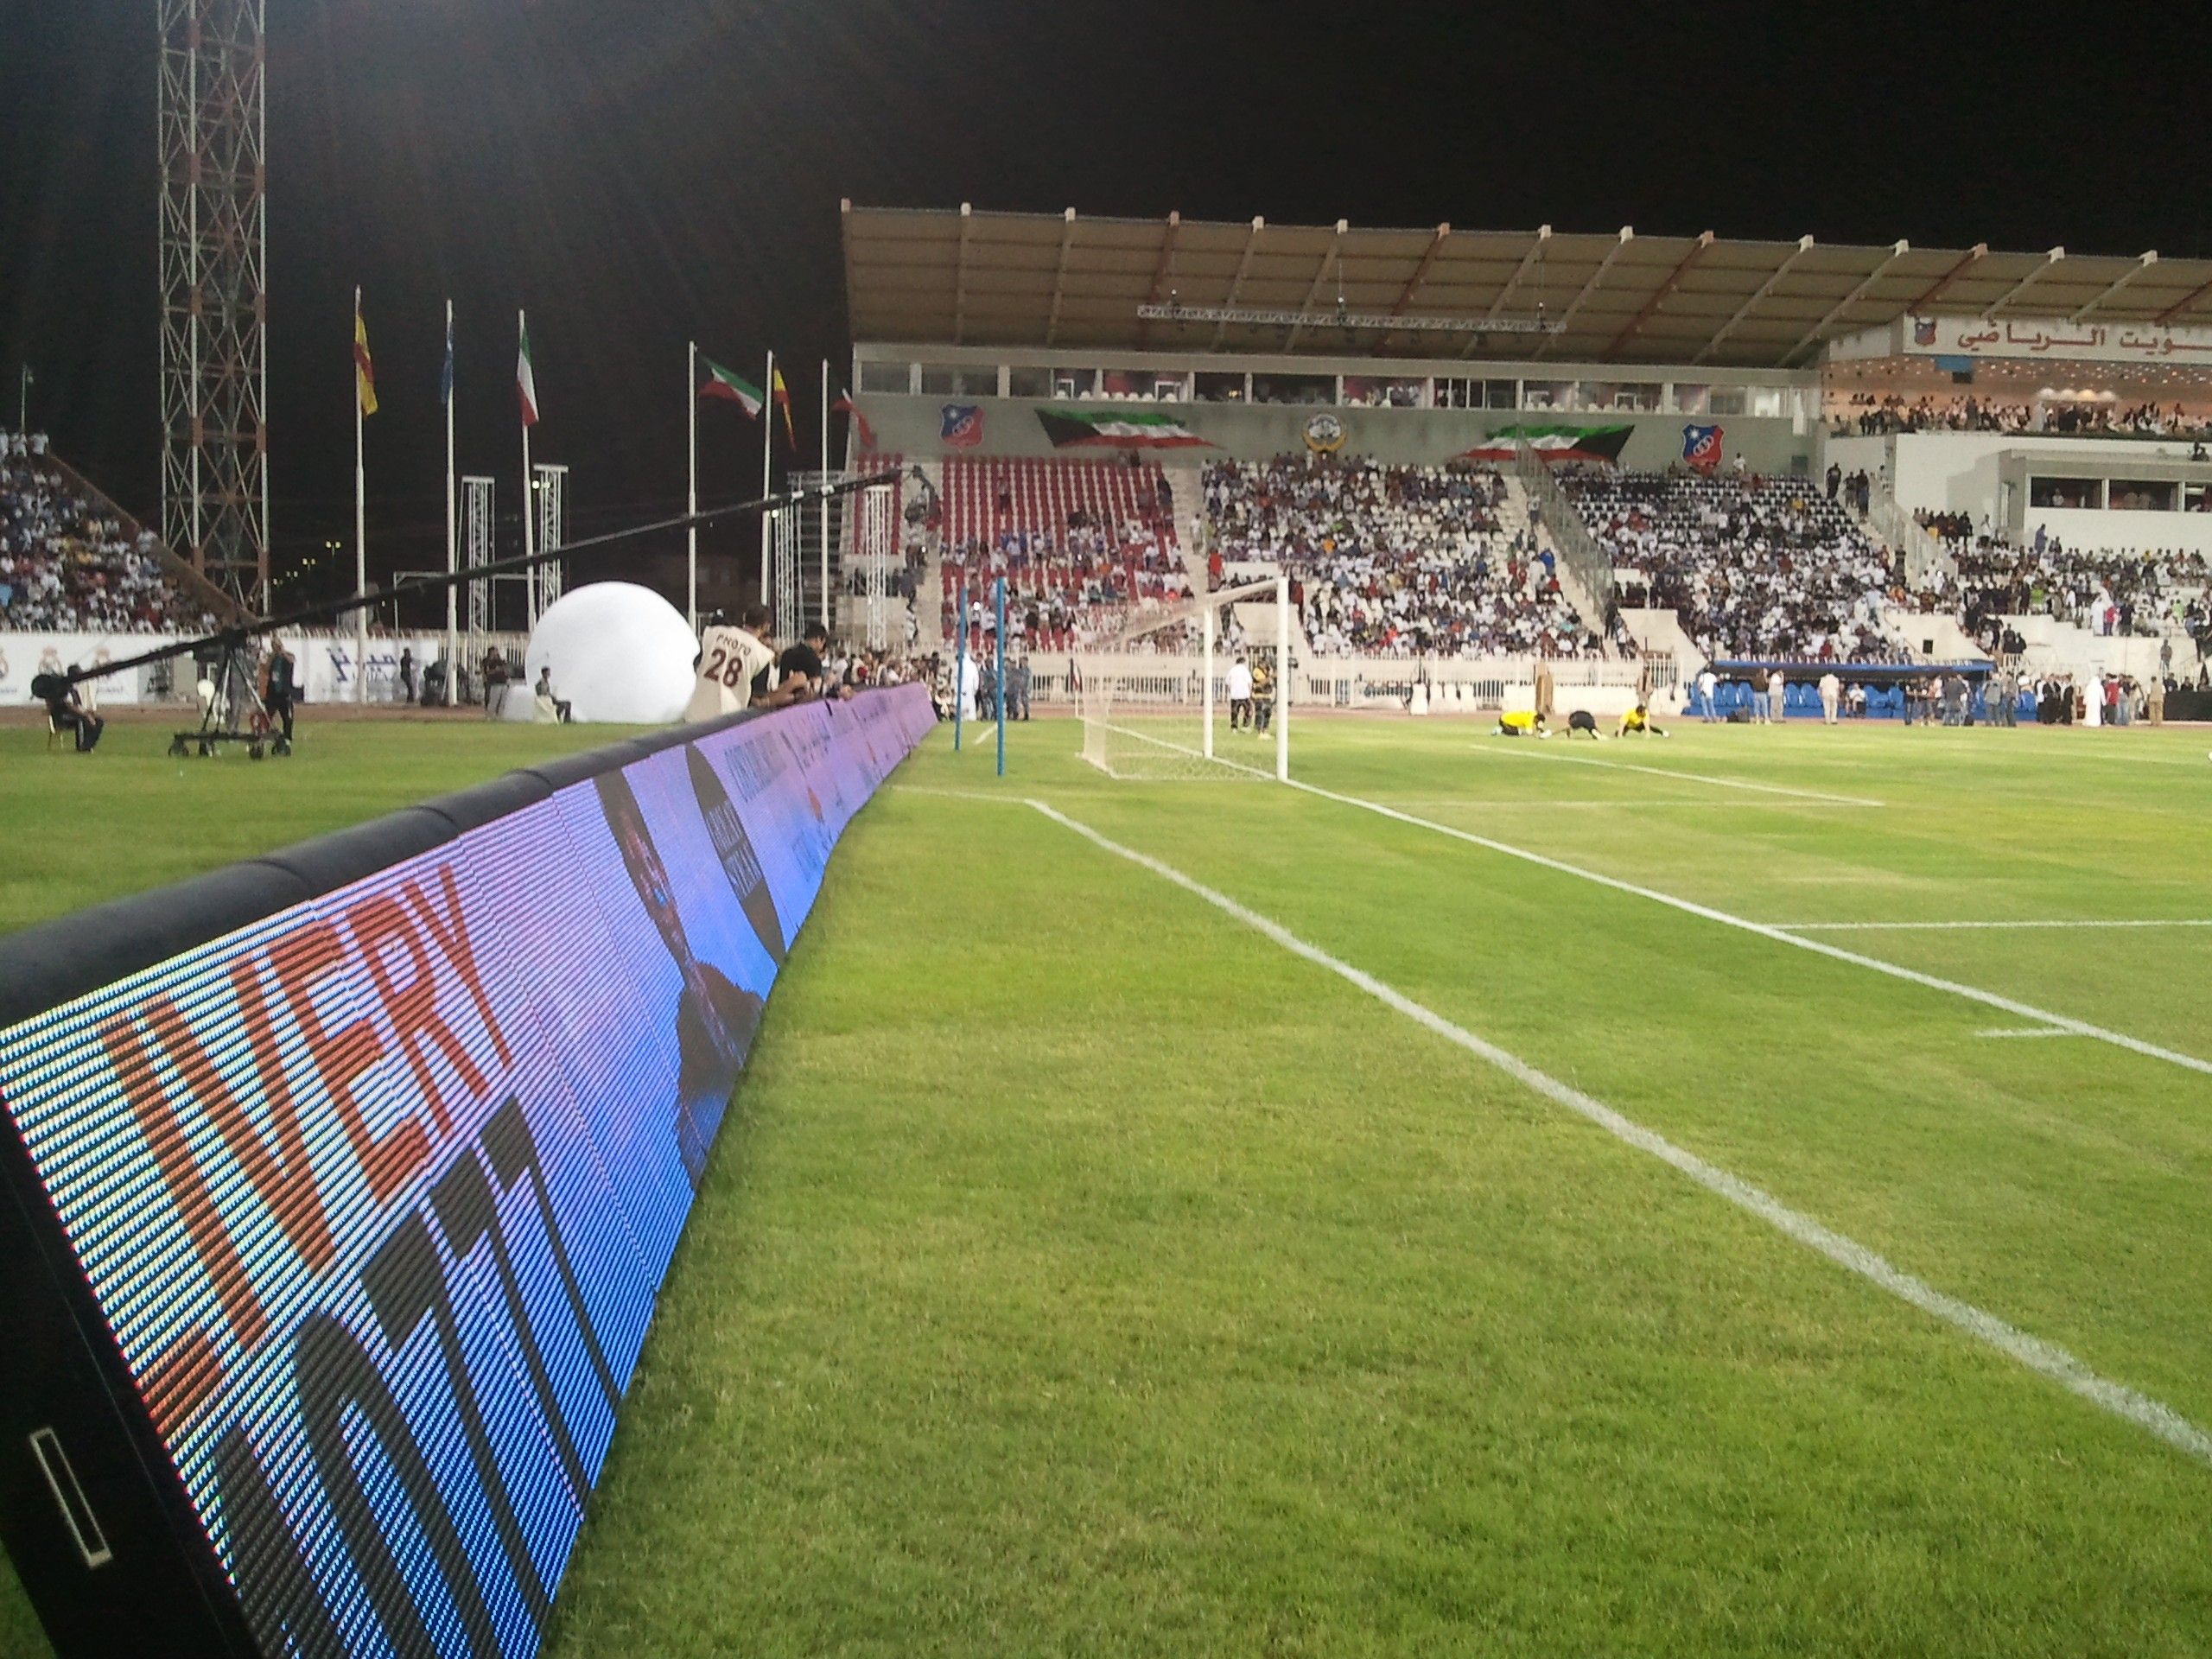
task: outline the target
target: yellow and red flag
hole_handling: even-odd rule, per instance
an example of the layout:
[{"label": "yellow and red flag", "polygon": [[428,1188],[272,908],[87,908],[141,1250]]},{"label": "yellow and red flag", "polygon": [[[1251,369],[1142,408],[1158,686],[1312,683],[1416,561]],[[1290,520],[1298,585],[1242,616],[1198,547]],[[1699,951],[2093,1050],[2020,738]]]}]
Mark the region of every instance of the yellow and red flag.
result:
[{"label": "yellow and red flag", "polygon": [[357,292],[353,353],[357,377],[357,392],[361,415],[373,416],[378,409],[373,363],[370,350],[365,321],[359,308],[359,296]]},{"label": "yellow and red flag", "polygon": [[772,393],[774,403],[781,411],[789,442],[795,454],[797,448],[791,394],[779,366],[772,372]]}]

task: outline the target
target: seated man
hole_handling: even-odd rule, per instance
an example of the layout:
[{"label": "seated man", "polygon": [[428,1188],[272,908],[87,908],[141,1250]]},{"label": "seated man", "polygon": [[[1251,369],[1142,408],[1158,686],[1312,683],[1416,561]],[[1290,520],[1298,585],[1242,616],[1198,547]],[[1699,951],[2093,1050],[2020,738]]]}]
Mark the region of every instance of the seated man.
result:
[{"label": "seated man", "polygon": [[1634,707],[1623,715],[1617,734],[1621,737],[1631,734],[1665,737],[1669,734],[1650,721],[1647,702],[1640,700]]},{"label": "seated man", "polygon": [[1529,737],[1545,738],[1548,735],[1542,715],[1532,710],[1508,710],[1500,714],[1494,734],[1510,737]]},{"label": "seated man", "polygon": [[[105,719],[87,708],[72,679],[63,675],[47,673],[35,676],[31,687],[32,694],[46,705],[53,729],[58,734],[66,733],[73,735],[77,753],[90,753],[96,746],[105,728]],[[78,672],[73,664],[69,673]]]},{"label": "seated man", "polygon": [[551,680],[550,664],[543,665],[533,689],[535,718],[538,723],[570,723],[572,706],[569,702],[558,699]]}]

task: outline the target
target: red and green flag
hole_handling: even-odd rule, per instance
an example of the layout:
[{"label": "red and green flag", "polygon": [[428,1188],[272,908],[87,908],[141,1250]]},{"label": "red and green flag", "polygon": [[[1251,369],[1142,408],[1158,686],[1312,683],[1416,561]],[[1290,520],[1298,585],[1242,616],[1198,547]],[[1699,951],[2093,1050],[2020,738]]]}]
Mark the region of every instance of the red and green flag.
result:
[{"label": "red and green flag", "polygon": [[1630,425],[1579,426],[1565,424],[1508,425],[1463,453],[1465,459],[1501,463],[1514,460],[1522,442],[1546,461],[1601,462],[1617,465],[1633,430]]},{"label": "red and green flag", "polygon": [[763,395],[759,386],[702,355],[699,360],[706,375],[696,392],[701,399],[720,399],[737,404],[748,416],[759,417],[764,404]]},{"label": "red and green flag", "polygon": [[848,415],[853,424],[853,429],[863,450],[873,451],[877,448],[875,435],[871,425],[855,403],[850,391],[847,391],[832,404],[833,411]]}]

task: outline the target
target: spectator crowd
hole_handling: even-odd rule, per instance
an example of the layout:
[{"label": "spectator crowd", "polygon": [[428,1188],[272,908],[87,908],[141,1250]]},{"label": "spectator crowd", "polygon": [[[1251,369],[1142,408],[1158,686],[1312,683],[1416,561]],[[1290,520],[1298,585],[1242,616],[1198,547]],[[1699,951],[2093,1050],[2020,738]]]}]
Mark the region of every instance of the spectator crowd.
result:
[{"label": "spectator crowd", "polygon": [[1873,663],[1901,660],[1903,649],[1882,627],[1882,609],[1892,575],[1886,554],[1865,537],[1838,499],[1821,493],[1810,480],[1564,469],[1558,480],[1618,570],[1633,572],[1649,606],[1675,611],[1688,636],[1711,657]]},{"label": "spectator crowd", "polygon": [[10,440],[0,468],[0,629],[63,632],[128,633],[205,631],[215,620],[205,608],[178,593],[163,569],[150,532],[137,532],[97,507],[44,458],[44,443]]},{"label": "spectator crowd", "polygon": [[1293,579],[1302,623],[1322,655],[1443,656],[1596,654],[1599,644],[1559,586],[1554,551],[1526,526],[1506,531],[1500,518],[1510,488],[1497,471],[1462,461],[1421,467],[1304,454],[1260,462],[1215,461],[1202,479],[1205,513],[1221,560],[1277,562]]}]

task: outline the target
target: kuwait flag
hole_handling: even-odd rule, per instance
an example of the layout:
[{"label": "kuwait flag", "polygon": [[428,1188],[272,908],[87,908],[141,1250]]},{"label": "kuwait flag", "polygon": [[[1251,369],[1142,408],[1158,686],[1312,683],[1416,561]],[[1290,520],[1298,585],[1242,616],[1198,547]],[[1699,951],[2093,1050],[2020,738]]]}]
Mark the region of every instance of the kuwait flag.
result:
[{"label": "kuwait flag", "polygon": [[737,404],[747,416],[757,417],[762,410],[764,399],[760,387],[702,355],[700,360],[707,376],[698,389],[697,395],[702,399],[718,398]]},{"label": "kuwait flag", "polygon": [[531,348],[527,334],[526,319],[519,321],[520,337],[518,371],[518,389],[521,421],[524,427],[530,428],[540,423],[540,414]]},{"label": "kuwait flag", "polygon": [[1465,459],[1490,461],[1510,461],[1516,457],[1518,443],[1524,442],[1544,461],[1618,463],[1633,429],[1630,425],[1592,427],[1565,425],[1515,425],[1503,428],[1463,453]]},{"label": "kuwait flag", "polygon": [[1081,410],[1046,409],[1036,411],[1046,435],[1056,449],[1074,447],[1161,448],[1214,447],[1189,429],[1178,417],[1163,413],[1122,410]]}]

